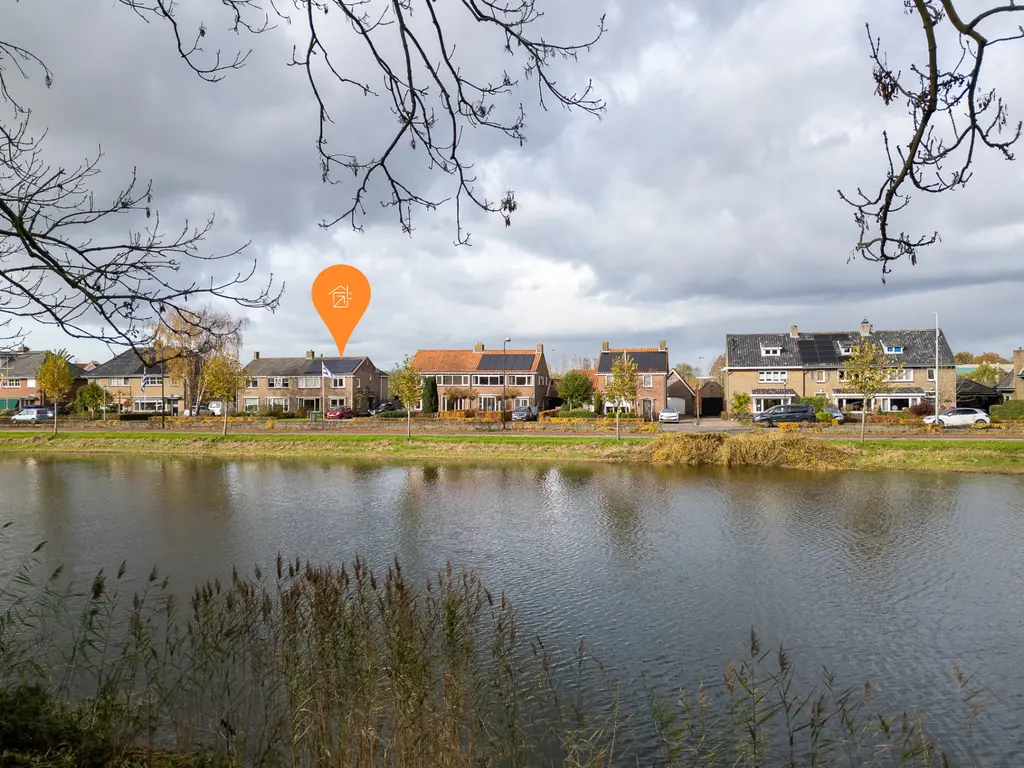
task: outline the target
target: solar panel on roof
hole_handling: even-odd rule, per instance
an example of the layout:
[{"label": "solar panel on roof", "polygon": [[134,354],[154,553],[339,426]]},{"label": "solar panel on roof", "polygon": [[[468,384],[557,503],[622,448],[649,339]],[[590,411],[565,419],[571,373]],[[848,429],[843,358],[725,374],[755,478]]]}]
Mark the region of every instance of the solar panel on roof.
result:
[{"label": "solar panel on roof", "polygon": [[478,364],[477,370],[484,371],[498,371],[505,370],[514,371],[531,370],[533,365],[534,355],[530,354],[520,354],[510,353],[506,355],[496,353],[482,355]]}]

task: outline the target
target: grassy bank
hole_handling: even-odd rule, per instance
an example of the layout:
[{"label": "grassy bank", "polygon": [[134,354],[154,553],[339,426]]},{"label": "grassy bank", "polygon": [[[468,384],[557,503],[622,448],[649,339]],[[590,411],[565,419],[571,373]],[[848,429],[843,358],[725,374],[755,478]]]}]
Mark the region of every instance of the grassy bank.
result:
[{"label": "grassy bank", "polygon": [[[154,570],[147,579],[134,576],[126,566],[76,588],[41,567],[40,546],[0,590],[0,766],[163,766],[224,765],[449,768],[546,765],[574,768],[637,764],[685,767],[816,765],[937,767],[959,764],[910,710],[877,707],[871,689],[885,690],[885,680],[842,687],[830,673],[796,675],[794,663],[782,648],[765,648],[754,631],[725,671],[706,670],[720,683],[658,692],[612,680],[584,643],[565,653],[520,628],[511,600],[488,590],[474,574],[449,565],[425,581],[407,578],[397,562],[380,574],[360,562],[320,567],[279,557],[268,569],[197,586],[190,600],[181,603]],[[967,681],[953,668],[968,718],[976,715]]]},{"label": "grassy bank", "polygon": [[228,457],[290,457],[457,460],[496,460],[585,461],[694,466],[753,466],[824,470],[845,469],[906,469],[1015,474],[1024,473],[1024,442],[996,440],[844,440],[776,433],[727,434],[723,433],[667,434],[657,438],[555,437],[532,437],[513,435],[415,436],[410,442],[404,436],[244,434],[226,436],[182,433],[109,433],[25,434],[0,436],[0,453],[48,453],[66,455],[113,454]]}]

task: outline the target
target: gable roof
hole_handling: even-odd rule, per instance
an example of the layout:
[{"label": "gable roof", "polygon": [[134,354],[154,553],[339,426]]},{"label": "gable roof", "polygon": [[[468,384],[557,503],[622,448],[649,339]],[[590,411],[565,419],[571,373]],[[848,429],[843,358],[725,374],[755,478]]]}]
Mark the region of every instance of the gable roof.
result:
[{"label": "gable roof", "polygon": [[[933,367],[935,363],[935,329],[919,330],[873,330],[863,338],[859,331],[799,333],[795,339],[789,334],[727,334],[726,339],[727,368],[841,368],[847,358],[839,354],[840,346],[858,344],[865,340],[872,341],[884,347],[902,347],[902,354],[887,355],[894,363],[900,363],[909,368],[922,368]],[[939,367],[955,367],[955,359],[943,332],[939,331]],[[762,354],[763,347],[780,349],[780,354],[768,356]]]},{"label": "gable roof", "polygon": [[250,360],[242,369],[248,376],[282,376],[286,377],[307,376],[321,376],[321,365],[325,365],[333,376],[349,375],[369,359],[365,357],[322,357],[312,358],[304,357],[262,357]]},{"label": "gable roof", "polygon": [[[99,378],[120,378],[141,377],[146,371],[153,371],[156,366],[146,366],[139,357],[138,353],[132,349],[128,349],[110,360],[91,369],[83,374],[86,378],[92,379]],[[142,349],[143,354],[151,353],[152,349]]]},{"label": "gable roof", "polygon": [[624,352],[628,359],[632,360],[637,366],[637,373],[665,373],[669,372],[668,351],[656,348],[604,349],[600,354],[596,368],[598,373],[611,373],[614,359],[622,356]]},{"label": "gable roof", "polygon": [[[25,352],[4,353],[0,357],[2,364],[0,370],[7,379],[36,378],[39,368],[46,356],[46,351],[29,351]],[[69,362],[68,367],[73,379],[80,379],[86,377],[86,372],[73,363]]]},{"label": "gable roof", "polygon": [[958,375],[956,381],[956,394],[961,395],[986,396],[996,396],[998,393],[996,387],[990,387],[974,380]]},{"label": "gable roof", "polygon": [[501,372],[537,372],[544,354],[534,350],[510,350],[494,350],[477,351],[471,350],[418,350],[413,358],[413,364],[422,374],[450,373]]},{"label": "gable roof", "polygon": [[1012,391],[1016,388],[1014,382],[1016,375],[1014,371],[1010,370],[1011,371],[1003,371],[996,386],[996,390],[1007,391],[1005,390]]}]

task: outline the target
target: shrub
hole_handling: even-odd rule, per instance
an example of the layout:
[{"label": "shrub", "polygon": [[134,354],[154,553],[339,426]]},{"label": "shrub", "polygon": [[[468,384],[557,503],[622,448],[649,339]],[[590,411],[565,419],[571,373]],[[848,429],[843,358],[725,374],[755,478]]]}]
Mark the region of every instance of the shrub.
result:
[{"label": "shrub", "polygon": [[821,414],[828,405],[828,399],[824,396],[811,396],[807,397],[800,398],[800,404],[809,405],[813,406],[814,410],[817,414]]},{"label": "shrub", "polygon": [[557,413],[558,418],[592,419],[600,417],[599,415],[586,409],[562,409]]},{"label": "shrub", "polygon": [[934,414],[934,403],[929,401],[922,401],[910,407],[903,412],[908,413],[914,416],[921,417]]},{"label": "shrub", "polygon": [[808,436],[763,433],[735,436],[719,433],[675,434],[659,436],[650,448],[652,463],[671,464],[725,466],[757,466],[804,469],[832,469],[849,467],[852,463],[852,454],[848,449]]},{"label": "shrub", "polygon": [[800,424],[796,422],[783,422],[778,425],[779,430],[782,432],[795,432],[799,430]]},{"label": "shrub", "polygon": [[389,411],[385,411],[377,414],[377,418],[388,419],[398,418],[405,419],[407,418],[407,413],[403,410],[393,410]]},{"label": "shrub", "polygon": [[992,419],[996,421],[1024,421],[1024,400],[1009,400],[1004,403],[992,406],[989,412]]}]

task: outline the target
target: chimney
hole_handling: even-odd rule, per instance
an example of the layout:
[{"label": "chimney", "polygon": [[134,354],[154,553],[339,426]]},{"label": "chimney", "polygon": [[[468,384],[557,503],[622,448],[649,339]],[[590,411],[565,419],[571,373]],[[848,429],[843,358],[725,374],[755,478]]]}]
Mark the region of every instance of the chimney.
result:
[{"label": "chimney", "polygon": [[865,337],[872,333],[872,326],[866,318],[862,320],[860,327],[860,336]]},{"label": "chimney", "polygon": [[483,352],[484,350],[484,345],[481,343],[477,343],[474,347],[474,352]]},{"label": "chimney", "polygon": [[667,349],[667,344],[666,340],[662,340],[660,341],[659,342],[659,350],[664,351]]},{"label": "chimney", "polygon": [[29,347],[23,344],[19,346],[18,351],[20,353],[25,353],[29,351]]},{"label": "chimney", "polygon": [[306,353],[306,358],[311,360],[315,358],[315,354],[313,350],[308,350]]},{"label": "chimney", "polygon": [[793,324],[790,328],[790,338],[797,339],[799,336],[798,326]]},{"label": "chimney", "polygon": [[538,343],[537,346],[537,353],[542,356],[544,352],[544,348],[543,343]]},{"label": "chimney", "polygon": [[253,358],[254,360],[258,360],[260,359],[260,355],[259,351],[254,351],[253,354]]},{"label": "chimney", "polygon": [[604,352],[609,351],[610,347],[610,345],[608,341],[603,341],[601,345],[601,349],[603,353]]}]

